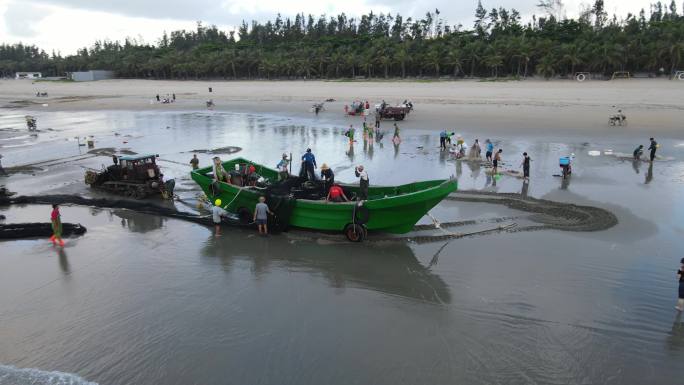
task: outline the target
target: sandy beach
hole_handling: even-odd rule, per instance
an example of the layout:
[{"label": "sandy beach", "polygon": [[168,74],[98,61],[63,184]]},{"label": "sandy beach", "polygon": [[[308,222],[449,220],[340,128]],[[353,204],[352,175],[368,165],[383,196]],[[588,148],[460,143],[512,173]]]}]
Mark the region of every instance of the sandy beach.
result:
[{"label": "sandy beach", "polygon": [[[60,201],[62,222],[81,226],[88,231],[67,237],[65,247],[52,246],[46,235],[0,242],[0,385],[81,385],[273,383],[298,384],[491,384],[670,384],[681,372],[684,355],[684,320],[675,309],[677,261],[681,258],[684,145],[681,133],[684,82],[636,79],[623,81],[423,82],[265,82],[116,80],[82,83],[0,80],[0,151],[7,175],[0,175],[0,185],[17,194],[0,207],[0,224],[49,223],[52,203]],[[423,180],[456,178],[459,192],[448,195],[406,235],[371,232],[366,243],[350,243],[341,233],[296,229],[262,238],[251,228],[224,226],[219,237],[202,219],[210,219],[199,185],[191,178],[190,158],[197,153],[200,166],[209,165],[213,156],[242,157],[273,168],[283,153],[293,154],[295,171],[308,147],[334,171],[337,182],[359,183],[353,168],[363,163],[373,185],[398,185]],[[85,173],[111,166],[112,155],[153,154],[166,179],[175,179],[175,200],[128,200],[84,184]],[[354,99],[396,103],[410,98],[416,109],[401,123],[401,142],[392,141],[391,134],[350,144],[342,132],[351,124],[359,128],[362,118],[343,115],[343,106]],[[439,131],[445,128],[461,133],[466,141],[489,138],[503,151],[500,174],[494,176],[489,162],[458,159],[439,148]],[[656,137],[660,146],[654,163],[631,158],[636,145],[649,145],[648,136]],[[630,120],[627,127],[608,126],[607,117],[621,107]],[[570,177],[560,176],[559,157],[574,154]],[[531,154],[530,182],[521,179],[522,152]],[[334,98],[318,116],[310,111],[311,103]],[[175,104],[150,102],[157,95],[176,94]],[[37,117],[37,131],[26,130],[26,114]],[[204,102],[211,97],[218,106],[209,112]],[[390,132],[392,121],[383,121],[381,129]],[[92,137],[94,149],[83,143]]]},{"label": "sandy beach", "polygon": [[[534,80],[499,82],[469,81],[439,81],[429,82],[407,81],[192,81],[116,80],[77,83],[21,80],[0,80],[0,106],[9,109],[36,110],[45,112],[110,110],[157,111],[182,111],[205,110],[205,100],[214,99],[217,111],[239,111],[276,114],[299,117],[311,116],[310,104],[332,98],[335,102],[326,104],[325,118],[336,124],[349,124],[342,111],[345,104],[357,99],[378,103],[383,99],[392,104],[408,99],[416,105],[415,113],[402,123],[402,128],[431,130],[444,128],[472,131],[482,128],[510,134],[514,132],[539,135],[562,132],[567,135],[624,134],[673,136],[679,133],[684,106],[684,82],[661,79],[631,79],[611,81],[554,81]],[[610,127],[606,119],[620,107],[628,117],[628,127]],[[174,104],[160,104],[152,100],[158,95],[174,94],[178,97]],[[37,91],[48,92],[49,97],[35,97]]]}]

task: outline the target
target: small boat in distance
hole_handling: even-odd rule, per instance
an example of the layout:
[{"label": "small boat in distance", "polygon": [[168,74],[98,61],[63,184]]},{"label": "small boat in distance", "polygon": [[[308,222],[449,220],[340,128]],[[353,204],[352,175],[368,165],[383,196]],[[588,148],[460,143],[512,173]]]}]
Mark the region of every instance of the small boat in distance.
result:
[{"label": "small boat in distance", "polygon": [[368,231],[375,231],[399,234],[410,232],[422,217],[449,194],[457,189],[457,181],[453,179],[423,181],[395,186],[369,186],[368,199],[363,201],[353,201],[359,191],[358,185],[340,184],[346,194],[352,201],[339,203],[327,202],[320,185],[307,181],[303,178],[292,176],[283,181],[279,181],[278,171],[242,158],[237,158],[221,163],[230,175],[230,183],[214,181],[212,166],[191,171],[191,176],[212,202],[217,198],[226,204],[225,209],[238,214],[243,222],[251,222],[255,206],[260,196],[265,196],[267,204],[275,214],[279,227],[286,228],[290,226],[315,230],[343,232],[352,241],[361,241],[366,237]]}]

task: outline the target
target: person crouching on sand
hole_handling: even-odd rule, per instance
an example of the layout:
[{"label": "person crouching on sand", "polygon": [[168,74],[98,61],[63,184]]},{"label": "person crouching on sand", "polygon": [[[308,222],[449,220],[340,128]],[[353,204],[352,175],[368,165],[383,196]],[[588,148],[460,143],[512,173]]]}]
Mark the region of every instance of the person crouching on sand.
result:
[{"label": "person crouching on sand", "polygon": [[59,244],[59,246],[64,247],[64,242],[62,238],[62,227],[61,216],[59,211],[59,207],[56,203],[52,205],[53,209],[51,215],[51,222],[52,226],[53,234],[50,238],[50,241],[54,244]]}]

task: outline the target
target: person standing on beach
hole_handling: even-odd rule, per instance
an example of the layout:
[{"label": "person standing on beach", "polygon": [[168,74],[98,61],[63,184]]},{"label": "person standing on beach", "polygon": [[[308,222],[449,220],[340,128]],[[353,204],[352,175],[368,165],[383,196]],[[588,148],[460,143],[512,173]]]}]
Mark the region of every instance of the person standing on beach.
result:
[{"label": "person standing on beach", "polygon": [[172,95],[172,99],[175,103],[176,98],[176,94],[174,92]]},{"label": "person standing on beach", "polygon": [[160,97],[158,93],[156,96],[156,99],[158,103],[160,101]]},{"label": "person standing on beach", "polygon": [[199,159],[198,159],[196,154],[193,154],[193,158],[191,159],[189,163],[191,164],[193,170],[197,170],[199,167],[198,168],[199,163]]},{"label": "person standing on beach", "polygon": [[501,161],[501,157],[502,149],[501,150],[500,148],[494,156],[493,163],[493,171],[492,173],[495,177],[498,173],[498,166]]},{"label": "person standing on beach", "polygon": [[257,223],[259,234],[265,236],[268,234],[267,222],[268,220],[268,214],[273,215],[268,206],[265,202],[265,197],[262,195],[259,199],[259,203],[257,203],[255,207],[254,216],[253,220]]},{"label": "person standing on beach", "polygon": [[440,137],[439,135],[440,141],[440,149],[442,150],[446,150],[447,148],[446,144],[448,135],[446,128],[440,132]]},{"label": "person standing on beach", "polygon": [[53,209],[51,213],[51,222],[53,233],[54,234],[50,237],[50,241],[54,244],[59,244],[60,247],[64,247],[64,242],[62,238],[62,226],[61,217],[58,204],[52,204]]},{"label": "person standing on beach", "polygon": [[398,123],[394,123],[394,129],[393,140],[396,139],[400,139],[400,130],[397,124]]},{"label": "person standing on beach", "polygon": [[492,158],[494,146],[490,139],[486,139],[486,160],[490,162],[492,162]]},{"label": "person standing on beach", "polygon": [[531,160],[526,151],[523,154],[523,161],[521,165],[523,169],[523,173],[524,181],[529,181],[530,165],[530,160]]},{"label": "person standing on beach", "polygon": [[684,311],[684,257],[680,261],[680,267],[677,273],[679,283],[678,292],[678,298],[677,305],[674,307],[680,312]]},{"label": "person standing on beach", "polygon": [[380,112],[376,112],[375,115],[375,128],[378,129],[380,128],[381,119],[381,115]]},{"label": "person standing on beach", "polygon": [[653,162],[655,158],[658,145],[654,138],[650,138],[650,145],[648,149],[650,150],[650,162]]}]

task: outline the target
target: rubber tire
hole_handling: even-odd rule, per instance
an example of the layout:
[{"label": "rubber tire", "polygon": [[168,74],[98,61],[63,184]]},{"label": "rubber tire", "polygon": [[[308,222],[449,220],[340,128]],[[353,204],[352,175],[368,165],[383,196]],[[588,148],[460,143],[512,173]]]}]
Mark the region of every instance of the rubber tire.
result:
[{"label": "rubber tire", "polygon": [[364,229],[361,225],[357,224],[350,223],[345,226],[344,233],[348,240],[352,242],[362,242],[365,238],[365,233]]},{"label": "rubber tire", "polygon": [[237,210],[237,214],[239,218],[240,223],[245,225],[249,224],[253,222],[253,216],[250,210],[244,207],[242,207]]},{"label": "rubber tire", "polygon": [[361,225],[363,225],[367,224],[370,218],[370,214],[369,209],[365,206],[359,206],[355,204],[354,206],[353,213],[353,217],[354,223]]}]

